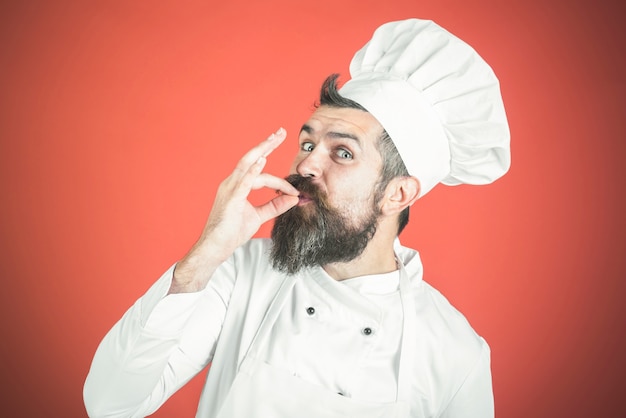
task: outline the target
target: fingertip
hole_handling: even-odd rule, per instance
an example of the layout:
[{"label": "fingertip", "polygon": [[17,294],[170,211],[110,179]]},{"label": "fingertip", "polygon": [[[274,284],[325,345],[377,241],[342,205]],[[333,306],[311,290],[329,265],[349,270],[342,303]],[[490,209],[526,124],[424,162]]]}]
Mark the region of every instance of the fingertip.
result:
[{"label": "fingertip", "polygon": [[296,206],[300,199],[296,196],[287,195],[283,195],[275,198],[275,206],[280,214],[281,214]]},{"label": "fingertip", "polygon": [[286,131],[283,127],[279,127],[277,131],[271,134],[267,139],[268,142],[271,142],[278,139],[284,139],[284,138],[286,135]]},{"label": "fingertip", "polygon": [[283,194],[290,196],[297,197],[300,195],[300,192],[294,187],[289,184],[290,187],[285,190],[283,190],[279,191]]},{"label": "fingertip", "polygon": [[292,207],[297,205],[298,204],[300,200],[298,195],[289,196],[290,200],[291,198],[291,205]]}]

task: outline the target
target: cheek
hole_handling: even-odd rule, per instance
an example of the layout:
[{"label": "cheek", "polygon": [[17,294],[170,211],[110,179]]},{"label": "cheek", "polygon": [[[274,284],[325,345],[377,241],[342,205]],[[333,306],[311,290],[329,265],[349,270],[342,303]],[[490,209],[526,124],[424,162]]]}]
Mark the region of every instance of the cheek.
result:
[{"label": "cheek", "polygon": [[329,200],[332,205],[347,214],[358,217],[364,213],[369,213],[374,201],[375,189],[375,181],[366,176],[361,176],[357,178],[351,178],[344,177],[341,182],[335,186],[330,194],[329,192]]}]

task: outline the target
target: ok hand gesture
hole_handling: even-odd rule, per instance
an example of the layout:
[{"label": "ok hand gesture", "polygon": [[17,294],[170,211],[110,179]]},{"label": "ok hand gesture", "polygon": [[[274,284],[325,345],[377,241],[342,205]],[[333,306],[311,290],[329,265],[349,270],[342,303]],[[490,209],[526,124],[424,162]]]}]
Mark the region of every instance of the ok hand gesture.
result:
[{"label": "ok hand gesture", "polygon": [[[203,289],[217,267],[223,262],[241,245],[250,239],[258,230],[263,223],[280,215],[297,204],[299,192],[286,180],[262,172],[268,155],[278,147],[286,138],[286,131],[281,128],[245,154],[233,171],[220,185],[209,218],[199,239],[183,259],[177,264],[169,293],[195,292]],[[250,192],[266,187],[278,191],[278,195],[271,200],[259,206],[253,206],[248,199]]]}]

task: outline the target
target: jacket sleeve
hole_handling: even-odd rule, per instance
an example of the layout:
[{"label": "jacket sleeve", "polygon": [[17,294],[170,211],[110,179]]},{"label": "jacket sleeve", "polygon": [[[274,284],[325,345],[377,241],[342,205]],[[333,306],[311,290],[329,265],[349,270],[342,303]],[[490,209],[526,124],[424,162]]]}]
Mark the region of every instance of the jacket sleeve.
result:
[{"label": "jacket sleeve", "polygon": [[443,413],[439,418],[462,418],[466,417],[479,418],[494,418],[494,403],[490,365],[490,348],[482,338],[482,347],[479,358]]},{"label": "jacket sleeve", "polygon": [[[212,358],[217,340],[219,336],[234,282],[233,275],[216,273],[204,290],[196,293],[167,295],[173,275],[174,265],[131,307],[106,335],[96,351],[83,391],[85,406],[90,417],[143,417],[155,411],[177,390],[208,365]],[[229,267],[222,267],[220,273],[224,273]]]}]

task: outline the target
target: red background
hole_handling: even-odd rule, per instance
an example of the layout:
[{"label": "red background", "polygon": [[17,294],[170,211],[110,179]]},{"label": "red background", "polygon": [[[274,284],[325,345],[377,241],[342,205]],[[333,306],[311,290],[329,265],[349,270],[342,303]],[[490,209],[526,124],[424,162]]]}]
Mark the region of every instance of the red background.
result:
[{"label": "red background", "polygon": [[[459,308],[492,346],[496,408],[498,417],[610,417],[624,416],[625,292],[625,119],[626,75],[623,15],[618,1],[386,0],[249,1],[197,2],[116,1],[2,2],[0,9],[0,218],[2,246],[0,308],[0,367],[2,383],[0,415],[15,417],[83,417],[82,385],[99,340],[139,295],[194,242],[204,223],[216,188],[242,153],[278,127],[286,127],[292,139],[271,157],[267,170],[283,176],[296,149],[294,135],[311,110],[321,81],[331,72],[346,73],[351,56],[382,22],[410,17],[431,18],[474,46],[499,74],[512,132],[513,167],[507,176],[488,187],[438,187],[415,205],[403,242],[421,250],[427,278]],[[155,417],[193,417],[202,382],[202,376],[172,398]]]}]

